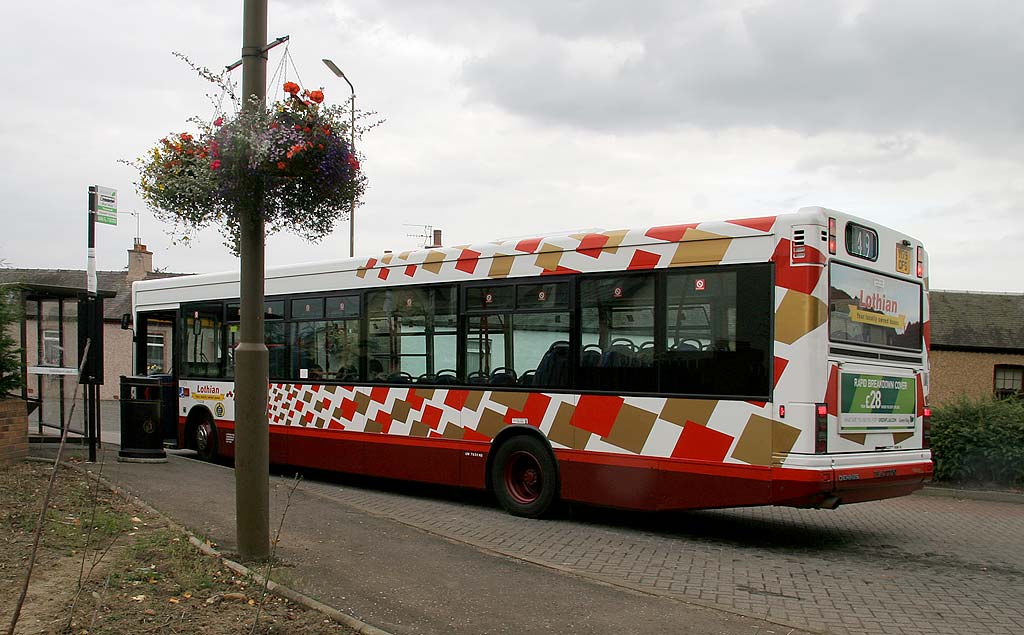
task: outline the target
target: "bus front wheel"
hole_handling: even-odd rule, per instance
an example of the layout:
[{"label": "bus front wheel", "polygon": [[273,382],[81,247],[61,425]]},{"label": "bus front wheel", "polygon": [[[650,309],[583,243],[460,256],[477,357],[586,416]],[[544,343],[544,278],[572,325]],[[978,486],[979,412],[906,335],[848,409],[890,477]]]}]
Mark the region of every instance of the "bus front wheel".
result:
[{"label": "bus front wheel", "polygon": [[207,461],[212,461],[216,458],[217,452],[217,435],[216,428],[213,422],[207,418],[202,418],[196,425],[194,429],[194,445],[200,459]]},{"label": "bus front wheel", "polygon": [[532,518],[540,517],[547,511],[556,498],[557,492],[557,478],[555,461],[549,450],[540,440],[528,435],[518,435],[499,445],[491,467],[491,481],[495,495],[502,507],[513,515]]}]

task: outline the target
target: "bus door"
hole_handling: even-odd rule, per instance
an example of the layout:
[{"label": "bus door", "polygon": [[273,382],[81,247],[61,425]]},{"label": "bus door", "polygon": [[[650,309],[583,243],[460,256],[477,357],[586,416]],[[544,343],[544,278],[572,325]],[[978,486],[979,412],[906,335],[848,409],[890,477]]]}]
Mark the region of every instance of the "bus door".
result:
[{"label": "bus door", "polygon": [[135,328],[135,374],[159,379],[158,388],[161,405],[161,424],[165,444],[177,445],[178,409],[178,378],[175,352],[177,312],[173,310],[142,312],[137,314]]}]

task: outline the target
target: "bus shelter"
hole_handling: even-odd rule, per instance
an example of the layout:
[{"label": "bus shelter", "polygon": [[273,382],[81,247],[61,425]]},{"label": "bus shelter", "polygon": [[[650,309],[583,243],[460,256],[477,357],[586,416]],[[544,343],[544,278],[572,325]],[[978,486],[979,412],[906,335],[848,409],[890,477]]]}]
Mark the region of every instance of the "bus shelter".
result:
[{"label": "bus shelter", "polygon": [[89,426],[89,409],[82,398],[75,411],[74,421],[69,419],[75,398],[86,396],[88,386],[80,385],[79,373],[80,357],[86,337],[91,334],[95,342],[90,357],[102,366],[102,320],[104,299],[113,297],[115,292],[102,290],[97,292],[92,312],[94,329],[89,333],[88,320],[90,299],[85,289],[28,282],[7,282],[18,290],[21,308],[20,335],[23,375],[22,396],[30,406],[30,430],[34,425],[39,436],[60,435],[67,426],[69,432],[94,442],[100,425]]}]

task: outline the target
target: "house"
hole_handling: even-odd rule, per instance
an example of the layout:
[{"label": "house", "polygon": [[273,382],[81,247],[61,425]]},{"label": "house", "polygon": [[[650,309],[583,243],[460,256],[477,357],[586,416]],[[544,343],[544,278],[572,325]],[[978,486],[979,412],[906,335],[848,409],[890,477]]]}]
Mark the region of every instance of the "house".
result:
[{"label": "house", "polygon": [[[60,369],[77,367],[78,361],[78,301],[87,291],[87,272],[83,270],[0,268],[0,285],[15,284],[23,289],[25,316],[23,331],[25,364],[37,371],[26,375],[26,397],[43,401],[42,416],[55,419],[78,389],[76,380],[60,373]],[[133,352],[132,331],[121,329],[122,314],[131,313],[131,286],[134,281],[182,275],[154,271],[152,254],[138,239],[129,251],[126,271],[97,271],[98,293],[104,299],[103,312],[104,383],[100,388],[100,399],[107,400],[118,398],[118,376],[133,374]],[[171,345],[172,324],[165,327],[150,327],[148,341],[148,364],[156,371],[170,368]]]},{"label": "house", "polygon": [[973,398],[990,397],[1023,396],[1024,374],[1024,294],[932,290],[930,294],[931,304],[931,371],[930,402],[934,407],[962,396]]}]

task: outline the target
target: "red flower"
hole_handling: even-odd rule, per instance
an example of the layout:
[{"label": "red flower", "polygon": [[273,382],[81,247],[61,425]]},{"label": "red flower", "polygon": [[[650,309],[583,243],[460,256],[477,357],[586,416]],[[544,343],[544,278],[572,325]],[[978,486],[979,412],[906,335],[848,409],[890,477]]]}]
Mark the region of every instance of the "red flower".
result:
[{"label": "red flower", "polygon": [[286,167],[286,163],[284,162],[278,162],[277,164],[277,168],[280,170],[284,170]]},{"label": "red flower", "polygon": [[221,165],[221,161],[218,159],[211,162],[210,167],[211,170],[215,170],[219,169]]},{"label": "red flower", "polygon": [[186,142],[190,141],[194,138],[188,133],[181,133],[180,136],[181,141]]},{"label": "red flower", "polygon": [[223,117],[219,117],[213,121],[213,125],[218,127],[222,125],[223,125],[224,122]]},{"label": "red flower", "polygon": [[309,96],[310,100],[317,104],[322,103],[324,99],[324,93],[320,90],[315,90],[311,92],[310,91]]},{"label": "red flower", "polygon": [[360,164],[358,160],[350,153],[347,158],[347,162],[350,167],[354,170],[360,170]]},{"label": "red flower", "polygon": [[286,82],[283,86],[283,90],[288,93],[292,95],[297,95],[301,90],[298,84],[291,82]]}]

